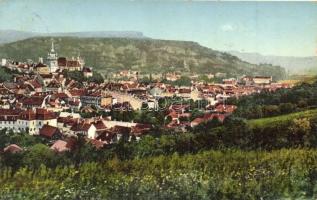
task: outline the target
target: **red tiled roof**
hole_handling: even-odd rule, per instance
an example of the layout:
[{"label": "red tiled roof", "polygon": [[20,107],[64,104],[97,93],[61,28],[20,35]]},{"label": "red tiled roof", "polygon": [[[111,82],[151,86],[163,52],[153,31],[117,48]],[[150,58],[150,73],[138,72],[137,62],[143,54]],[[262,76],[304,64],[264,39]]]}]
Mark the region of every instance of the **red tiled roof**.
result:
[{"label": "red tiled roof", "polygon": [[80,67],[80,63],[76,60],[67,60],[66,65],[66,67]]},{"label": "red tiled roof", "polygon": [[0,116],[18,116],[22,110],[18,109],[0,109]]},{"label": "red tiled roof", "polygon": [[131,132],[131,128],[129,127],[117,126],[115,126],[110,129],[110,130],[115,133],[117,134],[120,133],[118,134],[126,133],[130,133]]},{"label": "red tiled roof", "polygon": [[42,63],[38,63],[35,67],[36,68],[46,67],[48,66]]},{"label": "red tiled roof", "polygon": [[83,131],[87,132],[91,125],[92,124],[84,123],[78,123],[74,124],[71,128],[71,130],[76,132],[79,131]]},{"label": "red tiled roof", "polygon": [[99,121],[93,123],[94,126],[96,127],[97,131],[102,130],[108,129],[107,128],[103,122],[99,120]]},{"label": "red tiled roof", "polygon": [[41,106],[45,97],[35,96],[31,96],[33,97],[25,97],[25,98],[21,100],[21,103],[24,105],[30,105]]},{"label": "red tiled roof", "polygon": [[7,153],[18,153],[22,151],[23,151],[23,149],[17,145],[15,144],[10,144],[9,146],[5,147],[3,151]]},{"label": "red tiled roof", "polygon": [[235,111],[237,107],[238,106],[233,105],[229,105],[219,104],[220,105],[216,106],[215,110],[216,112],[225,113],[231,113]]},{"label": "red tiled roof", "polygon": [[71,149],[68,147],[68,142],[62,140],[58,140],[49,148],[57,152],[61,152],[68,151]]},{"label": "red tiled roof", "polygon": [[52,88],[60,88],[61,86],[61,85],[58,81],[54,79],[54,80],[51,81],[47,86],[47,87]]},{"label": "red tiled roof", "polygon": [[113,138],[113,136],[114,138],[116,134],[112,131],[108,129],[109,130],[105,130],[103,131],[98,133],[98,135],[96,139],[99,140],[109,143],[110,143]]},{"label": "red tiled roof", "polygon": [[55,127],[48,125],[45,124],[39,131],[39,133],[40,135],[48,138],[52,138],[55,134],[60,134],[60,132],[58,128],[56,127]]},{"label": "red tiled roof", "polygon": [[65,67],[67,62],[67,59],[64,57],[59,57],[57,61],[58,62],[58,66],[63,67]]},{"label": "red tiled roof", "polygon": [[55,113],[47,110],[46,109],[42,109],[38,108],[36,110],[36,119],[40,120],[44,120],[55,119],[56,117]]},{"label": "red tiled roof", "polygon": [[70,90],[69,93],[73,96],[82,96],[86,95],[87,91],[84,89],[72,89],[74,90]]},{"label": "red tiled roof", "polygon": [[178,90],[180,94],[189,93],[191,93],[191,89],[189,88],[182,88]]},{"label": "red tiled roof", "polygon": [[90,140],[90,142],[96,149],[100,149],[103,148],[104,144],[102,141],[96,140]]},{"label": "red tiled roof", "polygon": [[208,113],[206,114],[202,117],[195,118],[191,123],[195,124],[199,124],[203,122],[206,122],[215,118],[216,118],[221,122],[223,122],[225,118],[225,115],[223,114]]},{"label": "red tiled roof", "polygon": [[54,76],[51,74],[40,74],[40,76],[44,79],[50,79]]},{"label": "red tiled roof", "polygon": [[92,72],[91,68],[85,67],[83,68],[83,72],[90,73]]},{"label": "red tiled roof", "polygon": [[40,83],[36,80],[31,80],[27,82],[35,88],[41,88],[42,87]]},{"label": "red tiled roof", "polygon": [[21,111],[19,118],[23,120],[29,120],[27,121],[31,120],[35,120],[36,118],[36,114],[31,110],[27,110],[22,112]]}]

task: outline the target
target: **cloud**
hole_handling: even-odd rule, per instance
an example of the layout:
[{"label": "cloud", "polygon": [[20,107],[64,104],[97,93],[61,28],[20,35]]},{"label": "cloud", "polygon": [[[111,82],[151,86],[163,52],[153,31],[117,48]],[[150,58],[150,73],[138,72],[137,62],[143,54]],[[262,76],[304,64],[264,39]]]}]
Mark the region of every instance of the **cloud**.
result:
[{"label": "cloud", "polygon": [[229,24],[225,24],[221,26],[221,30],[225,32],[228,32],[236,30],[235,29],[235,27],[233,25]]}]

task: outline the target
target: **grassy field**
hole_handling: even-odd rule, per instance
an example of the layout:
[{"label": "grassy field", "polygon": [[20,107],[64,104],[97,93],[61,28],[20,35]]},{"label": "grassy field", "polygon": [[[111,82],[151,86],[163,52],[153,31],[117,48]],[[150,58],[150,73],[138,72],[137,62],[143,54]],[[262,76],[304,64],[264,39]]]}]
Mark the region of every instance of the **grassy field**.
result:
[{"label": "grassy field", "polygon": [[253,128],[262,127],[272,126],[279,124],[288,122],[291,120],[301,118],[310,118],[317,117],[317,109],[314,109],[310,110],[299,112],[273,117],[265,118],[250,120],[248,122],[249,126]]}]

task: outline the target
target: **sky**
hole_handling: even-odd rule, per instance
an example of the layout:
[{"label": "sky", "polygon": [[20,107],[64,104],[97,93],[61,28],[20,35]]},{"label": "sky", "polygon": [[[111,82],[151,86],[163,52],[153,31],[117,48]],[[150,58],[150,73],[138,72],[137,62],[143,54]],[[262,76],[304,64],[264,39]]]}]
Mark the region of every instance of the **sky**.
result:
[{"label": "sky", "polygon": [[241,2],[199,1],[118,1],[92,0],[44,0],[0,0],[0,30],[14,30],[40,32],[70,32],[93,31],[141,31],[145,36],[157,39],[178,40],[195,41],[202,45],[216,50],[227,51],[255,52],[267,55],[294,56],[317,56],[317,2]]}]

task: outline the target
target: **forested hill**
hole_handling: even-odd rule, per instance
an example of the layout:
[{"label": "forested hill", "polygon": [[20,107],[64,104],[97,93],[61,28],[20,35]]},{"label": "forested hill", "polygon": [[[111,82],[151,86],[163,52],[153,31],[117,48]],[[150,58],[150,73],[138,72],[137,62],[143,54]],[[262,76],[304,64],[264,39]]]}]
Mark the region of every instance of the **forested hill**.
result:
[{"label": "forested hill", "polygon": [[[60,56],[72,57],[80,54],[85,60],[87,64],[102,72],[116,71],[124,69],[130,69],[153,73],[157,72],[178,71],[184,72],[209,73],[223,72],[233,76],[246,74],[249,75],[272,75],[277,79],[281,79],[285,77],[285,70],[280,67],[268,65],[256,65],[245,62],[234,56],[204,47],[194,42],[144,39],[110,38],[89,38],[67,37],[54,37],[56,49]],[[51,37],[38,37],[6,44],[0,46],[0,58],[12,58],[20,60],[25,60],[29,58],[36,60],[40,57],[46,57],[48,51],[49,51],[52,39]]]}]

